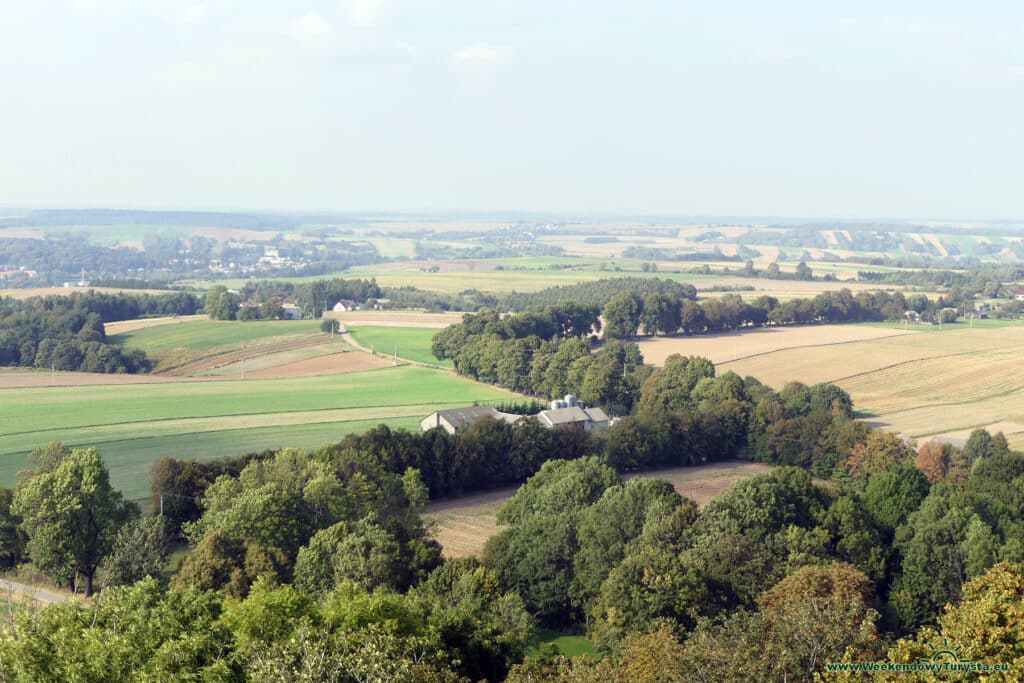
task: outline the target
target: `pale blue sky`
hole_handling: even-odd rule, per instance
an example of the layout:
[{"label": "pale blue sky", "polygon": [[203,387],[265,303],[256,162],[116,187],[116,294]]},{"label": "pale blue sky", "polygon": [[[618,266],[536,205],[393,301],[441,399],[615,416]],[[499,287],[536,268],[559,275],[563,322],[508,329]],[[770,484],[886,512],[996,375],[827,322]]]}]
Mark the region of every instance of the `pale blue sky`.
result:
[{"label": "pale blue sky", "polygon": [[1024,5],[1008,2],[712,2],[540,0],[0,0],[0,205],[105,206],[152,208],[347,210],[487,209],[601,213],[771,215],[859,217],[1023,217]]}]

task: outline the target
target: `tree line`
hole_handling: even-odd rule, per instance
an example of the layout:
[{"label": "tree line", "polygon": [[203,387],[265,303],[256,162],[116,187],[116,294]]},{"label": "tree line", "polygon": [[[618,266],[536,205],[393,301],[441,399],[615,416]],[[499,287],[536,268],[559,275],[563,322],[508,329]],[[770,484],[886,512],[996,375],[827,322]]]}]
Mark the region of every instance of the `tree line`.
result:
[{"label": "tree line", "polygon": [[157,295],[139,294],[106,294],[91,291],[64,296],[53,295],[20,301],[9,298],[0,299],[0,365],[45,368],[69,371],[147,373],[154,365],[143,351],[109,344],[103,323],[146,316],[187,315],[195,313],[199,306],[197,298],[191,294],[180,292]]},{"label": "tree line", "polygon": [[[638,347],[628,340],[642,332],[648,335],[703,334],[770,325],[805,324],[835,324],[858,321],[904,320],[908,311],[919,311],[922,319],[956,320],[957,314],[943,297],[934,302],[924,296],[882,292],[860,292],[855,296],[847,289],[781,302],[772,296],[759,296],[749,303],[736,293],[699,302],[683,298],[670,288],[666,291],[650,291],[643,297],[632,291],[622,291],[603,304],[563,303],[503,316],[491,308],[463,316],[463,321],[438,332],[432,339],[432,353],[440,360],[451,359],[458,373],[534,396],[557,397],[571,392],[589,404],[605,406],[615,414],[629,413],[648,374]],[[598,331],[606,341],[598,347]]]}]

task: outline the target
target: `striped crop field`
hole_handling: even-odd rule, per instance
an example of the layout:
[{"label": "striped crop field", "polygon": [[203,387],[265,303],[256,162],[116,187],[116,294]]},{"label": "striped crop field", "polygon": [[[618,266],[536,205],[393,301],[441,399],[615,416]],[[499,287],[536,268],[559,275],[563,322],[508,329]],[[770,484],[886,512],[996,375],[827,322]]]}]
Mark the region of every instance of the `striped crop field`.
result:
[{"label": "striped crop field", "polygon": [[25,468],[27,453],[53,440],[77,447],[97,446],[110,469],[112,481],[129,497],[143,497],[148,490],[148,466],[161,457],[212,459],[276,447],[315,447],[379,424],[415,428],[419,419],[438,408],[514,400],[520,397],[510,392],[464,379],[445,371],[419,367],[391,365],[378,369],[327,375],[258,380],[183,381],[154,383],[12,388],[0,393],[0,486],[13,486],[17,470]]},{"label": "striped crop field", "polygon": [[976,428],[1005,421],[1017,423],[1024,421],[1024,324],[980,325],[974,328],[962,322],[939,330],[932,326],[905,334],[838,344],[803,345],[791,348],[775,348],[764,353],[717,364],[720,373],[731,369],[744,376],[751,375],[777,388],[794,379],[808,384],[831,381],[849,391],[857,407],[876,426],[918,437]]}]

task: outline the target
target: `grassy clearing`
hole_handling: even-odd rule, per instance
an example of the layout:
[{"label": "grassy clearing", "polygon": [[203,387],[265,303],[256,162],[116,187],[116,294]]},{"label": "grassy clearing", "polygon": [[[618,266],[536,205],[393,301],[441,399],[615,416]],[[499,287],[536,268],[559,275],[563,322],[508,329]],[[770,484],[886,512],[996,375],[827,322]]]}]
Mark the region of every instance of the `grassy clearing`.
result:
[{"label": "grassy clearing", "polygon": [[596,656],[596,651],[592,642],[582,635],[542,628],[536,628],[533,633],[528,646],[527,656],[541,656],[541,646],[551,644],[557,646],[560,652],[566,656],[571,658],[583,656]]},{"label": "grassy clearing", "polygon": [[419,362],[440,365],[444,367],[454,367],[450,360],[438,361],[431,351],[431,341],[438,329],[420,328],[360,326],[349,330],[357,341],[364,346],[385,355],[394,353],[396,348],[399,357]]},{"label": "grassy clearing", "polygon": [[24,467],[24,454],[55,439],[77,446],[99,446],[117,486],[127,491],[145,491],[148,486],[147,467],[154,460],[165,455],[210,459],[273,447],[292,446],[309,447],[336,440],[346,433],[385,422],[397,426],[412,427],[435,407],[506,401],[517,395],[461,378],[446,372],[418,367],[404,366],[336,375],[266,380],[162,383],[157,384],[11,389],[0,393],[0,413],[6,417],[0,426],[0,485],[13,485],[16,472]]}]

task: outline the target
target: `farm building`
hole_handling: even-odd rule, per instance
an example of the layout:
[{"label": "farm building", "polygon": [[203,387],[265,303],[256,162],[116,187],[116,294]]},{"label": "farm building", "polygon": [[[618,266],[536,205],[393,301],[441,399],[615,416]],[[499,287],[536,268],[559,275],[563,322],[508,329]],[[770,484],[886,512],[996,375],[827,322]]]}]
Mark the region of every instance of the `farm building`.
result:
[{"label": "farm building", "polygon": [[299,306],[292,304],[284,304],[282,307],[282,319],[287,320],[298,320],[302,318],[302,310]]},{"label": "farm building", "polygon": [[342,299],[335,304],[332,309],[335,312],[344,312],[360,310],[361,306],[359,303],[352,300]]},{"label": "farm building", "polygon": [[460,427],[465,426],[482,417],[491,417],[495,419],[503,420],[511,423],[520,420],[522,416],[500,412],[492,406],[476,406],[436,411],[421,420],[420,425],[422,432],[439,427],[452,434]]},{"label": "farm building", "polygon": [[556,427],[578,425],[582,425],[586,431],[591,431],[609,426],[610,422],[609,417],[599,408],[588,408],[578,405],[552,409],[539,412],[536,417],[542,425],[549,427]]},{"label": "farm building", "polygon": [[1010,290],[1010,297],[1015,300],[1024,301],[1024,287],[1015,287]]}]

